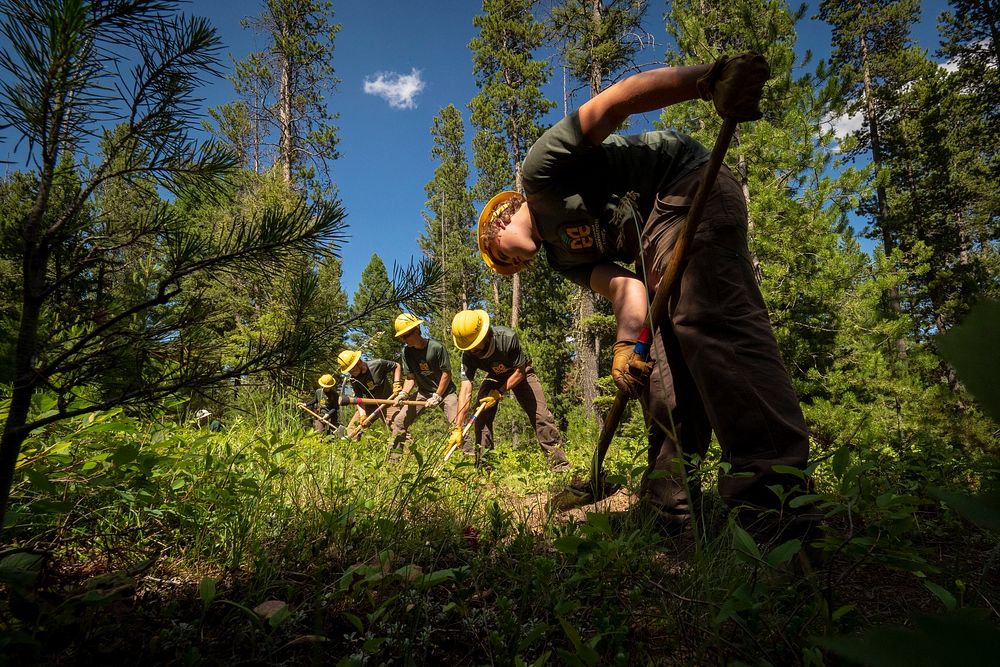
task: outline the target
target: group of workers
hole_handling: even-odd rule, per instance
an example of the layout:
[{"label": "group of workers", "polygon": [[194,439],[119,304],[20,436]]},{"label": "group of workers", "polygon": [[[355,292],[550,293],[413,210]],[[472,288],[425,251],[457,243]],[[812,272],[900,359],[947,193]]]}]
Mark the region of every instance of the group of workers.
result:
[{"label": "group of workers", "polygon": [[[700,490],[688,483],[691,459],[705,454],[714,431],[726,469],[719,476],[719,495],[752,518],[783,506],[776,488],[795,489],[807,462],[809,439],[805,421],[770,325],[747,243],[748,217],[743,182],[725,167],[709,170],[710,151],[689,136],[668,129],[621,137],[613,133],[629,116],[699,99],[710,101],[728,125],[761,118],[759,103],[771,70],[763,56],[748,53],[707,64],[660,68],[634,74],[605,89],[544,132],[527,153],[520,170],[522,192],[503,192],[492,198],[480,215],[477,238],[483,261],[496,273],[509,276],[522,270],[541,252],[555,271],[612,302],[617,334],[611,372],[618,389],[641,401],[648,431],[648,466],[640,494],[665,523],[686,524]],[[396,383],[383,391],[396,397],[398,412],[387,414],[397,443],[423,408],[398,404],[414,388],[427,407],[441,406],[454,428],[452,442],[459,440],[476,370],[487,371],[476,398],[484,409],[476,420],[476,441],[487,447],[492,443],[492,420],[498,400],[511,391],[535,425],[539,441],[553,466],[567,465],[539,384],[512,330],[492,325],[484,311],[462,311],[453,322],[454,343],[462,352],[462,387],[456,397],[445,348],[438,342],[421,336],[418,318],[405,314],[396,319],[396,336],[403,340],[402,368],[388,366]],[[675,278],[666,287],[664,306],[653,313],[649,307],[676,247],[687,248]],[[355,351],[341,365],[370,392],[376,376]],[[693,237],[682,235],[698,188],[707,193]]]},{"label": "group of workers", "polygon": [[[461,354],[460,388],[456,390],[449,353],[442,343],[421,333],[422,320],[409,313],[399,314],[394,323],[395,335],[403,344],[399,362],[383,359],[363,359],[360,350],[344,350],[337,356],[340,372],[349,376],[355,398],[380,400],[376,405],[356,400],[357,410],[346,433],[355,437],[373,421],[383,421],[390,426],[393,455],[401,454],[411,446],[410,427],[426,408],[440,407],[451,426],[448,447],[475,456],[494,447],[493,425],[499,403],[508,393],[512,394],[531,422],[542,450],[551,468],[556,471],[568,470],[569,462],[561,445],[561,436],[546,402],[541,384],[516,333],[510,328],[493,324],[485,310],[462,310],[452,320],[452,340]],[[313,422],[318,429],[340,428],[336,408],[339,404],[334,377],[323,375],[314,401],[306,406],[323,411],[326,423]],[[474,434],[471,442],[465,442],[466,420],[471,411],[473,415]],[[473,381],[479,370],[485,373],[472,408]]]}]

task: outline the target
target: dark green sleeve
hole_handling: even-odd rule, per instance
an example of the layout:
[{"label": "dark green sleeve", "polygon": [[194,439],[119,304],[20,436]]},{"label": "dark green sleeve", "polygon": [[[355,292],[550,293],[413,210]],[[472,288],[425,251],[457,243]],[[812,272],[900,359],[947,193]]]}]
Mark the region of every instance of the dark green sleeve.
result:
[{"label": "dark green sleeve", "polygon": [[467,352],[463,352],[461,359],[461,381],[472,381],[476,375],[477,369],[475,366],[470,363],[472,355]]},{"label": "dark green sleeve", "polygon": [[510,347],[510,356],[514,368],[525,368],[530,362],[529,358],[522,348],[519,340],[516,334],[511,338]]},{"label": "dark green sleeve", "polygon": [[433,356],[433,360],[441,371],[451,373],[450,358],[448,353],[444,346],[440,343],[438,343],[429,351]]}]

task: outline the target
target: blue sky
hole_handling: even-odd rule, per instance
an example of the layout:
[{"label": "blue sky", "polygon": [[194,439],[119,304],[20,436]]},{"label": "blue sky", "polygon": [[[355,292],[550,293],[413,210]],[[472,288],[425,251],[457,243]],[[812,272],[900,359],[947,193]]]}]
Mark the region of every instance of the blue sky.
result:
[{"label": "blue sky", "polygon": [[[482,10],[478,0],[334,0],[334,19],[342,28],[335,41],[334,66],[341,83],[328,100],[331,110],[339,113],[340,157],[331,168],[348,216],[350,239],[341,250],[344,288],[350,298],[371,255],[379,254],[390,270],[394,264],[406,265],[421,254],[416,238],[424,229],[424,185],[433,177],[430,130],[434,116],[447,104],[454,104],[465,117],[467,138],[471,136],[467,105],[476,93],[468,44],[476,33],[471,19]],[[236,3],[229,0],[195,0],[182,6],[184,11],[209,18],[227,48],[223,60],[241,59],[250,51],[265,46],[250,30],[241,27],[240,20],[260,13],[260,0]],[[646,25],[656,41],[639,60],[651,64],[663,59],[666,35],[659,20],[667,4],[651,0]],[[828,52],[829,32],[825,24],[807,20],[800,27],[800,45],[810,47],[818,57]],[[937,46],[934,29],[936,16],[946,5],[945,0],[924,0],[924,19],[918,31],[918,41],[932,52]],[[207,108],[236,98],[230,83],[223,79],[202,90]],[[556,73],[546,92],[553,101],[562,99],[562,78]],[[562,113],[561,104],[549,120],[553,121]],[[651,112],[646,120],[647,124],[659,115]]]}]

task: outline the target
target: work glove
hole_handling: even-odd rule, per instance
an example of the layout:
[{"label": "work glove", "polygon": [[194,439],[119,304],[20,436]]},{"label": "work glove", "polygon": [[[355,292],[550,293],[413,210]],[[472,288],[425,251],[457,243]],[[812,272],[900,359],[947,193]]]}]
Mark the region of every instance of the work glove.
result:
[{"label": "work glove", "polygon": [[715,61],[707,73],[698,79],[696,84],[699,94],[703,100],[712,100],[720,117],[741,121],[758,120],[762,115],[759,106],[764,84],[770,77],[770,67],[765,58],[760,54],[750,52],[731,57],[721,57]]},{"label": "work glove", "polygon": [[402,382],[397,381],[392,383],[392,393],[394,394],[398,394],[402,389]]},{"label": "work glove", "polygon": [[426,404],[427,407],[433,407],[438,405],[442,402],[443,398],[442,396],[435,392],[427,399]]},{"label": "work glove", "polygon": [[400,390],[393,396],[393,407],[399,407],[402,403],[402,402],[408,398],[408,393],[404,391]]},{"label": "work glove", "polygon": [[490,409],[500,401],[503,395],[499,390],[493,390],[487,395],[479,400],[479,405],[486,409]]},{"label": "work glove", "polygon": [[635,341],[617,341],[613,347],[612,377],[617,387],[633,398],[638,398],[650,375],[654,362],[644,360],[634,352]]},{"label": "work glove", "polygon": [[336,436],[342,438],[346,436],[346,430],[344,426],[339,424],[336,428],[335,432]]},{"label": "work glove", "polygon": [[448,444],[449,448],[461,446],[463,438],[462,431],[461,427],[457,426],[453,428],[453,429],[449,437]]}]

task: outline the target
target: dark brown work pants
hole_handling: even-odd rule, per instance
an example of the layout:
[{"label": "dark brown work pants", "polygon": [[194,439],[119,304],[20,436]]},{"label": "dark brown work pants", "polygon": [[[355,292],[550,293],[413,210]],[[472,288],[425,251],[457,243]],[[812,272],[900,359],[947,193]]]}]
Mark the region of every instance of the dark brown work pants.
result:
[{"label": "dark brown work pants", "polygon": [[[652,357],[656,362],[643,403],[649,432],[649,467],[642,491],[666,520],[683,522],[690,517],[692,502],[700,491],[691,483],[692,500],[687,497],[680,464],[681,455],[705,457],[713,429],[721,446],[723,462],[731,466],[727,474],[720,473],[719,493],[730,506],[747,505],[759,508],[776,508],[781,503],[767,485],[780,484],[789,489],[801,482],[794,476],[773,472],[774,464],[805,468],[808,454],[808,433],[798,401],[782,361],[754,273],[747,245],[747,214],[742,188],[726,167],[721,168],[680,275],[668,298],[667,316],[656,323],[658,333],[653,342]],[[666,266],[701,176],[701,169],[665,188],[643,230],[643,251],[646,268]],[[660,276],[652,274],[646,284],[655,288]],[[668,471],[666,477],[650,478],[651,471]]]},{"label": "dark brown work pants", "polygon": [[[540,381],[531,366],[524,368],[525,378],[513,388],[511,392],[528,417],[534,429],[540,446],[552,466],[563,466],[568,462],[561,445],[561,435],[555,423],[553,415],[548,408]],[[485,410],[476,419],[474,429],[475,441],[480,443],[485,451],[493,448],[492,429],[497,410],[497,404]],[[481,384],[477,397],[477,403],[495,389],[502,384],[488,375],[486,380]]]}]

